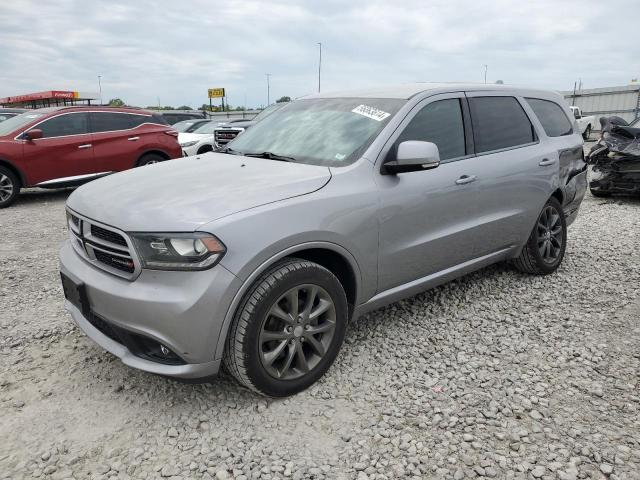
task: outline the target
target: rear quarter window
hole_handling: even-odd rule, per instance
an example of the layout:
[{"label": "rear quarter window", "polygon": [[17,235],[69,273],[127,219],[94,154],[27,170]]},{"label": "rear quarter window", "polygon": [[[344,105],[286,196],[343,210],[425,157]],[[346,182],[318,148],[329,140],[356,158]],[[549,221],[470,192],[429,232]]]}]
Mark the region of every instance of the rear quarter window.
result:
[{"label": "rear quarter window", "polygon": [[475,97],[469,98],[469,103],[472,120],[474,141],[477,153],[481,153],[515,147],[529,144],[537,140],[534,128],[521,105],[515,97],[487,96],[489,97]]},{"label": "rear quarter window", "polygon": [[533,98],[526,98],[527,102],[530,106],[539,120],[547,136],[555,137],[573,134],[573,127],[563,110],[557,103],[551,101]]}]

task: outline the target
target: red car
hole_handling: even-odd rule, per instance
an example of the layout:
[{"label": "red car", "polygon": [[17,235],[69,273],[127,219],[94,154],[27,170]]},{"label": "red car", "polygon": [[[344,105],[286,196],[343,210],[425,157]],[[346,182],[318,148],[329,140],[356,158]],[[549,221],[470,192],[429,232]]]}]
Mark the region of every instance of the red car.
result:
[{"label": "red car", "polygon": [[27,112],[0,123],[0,209],[9,206],[16,198],[21,188],[26,187],[54,188],[77,185],[107,174],[183,156],[177,138],[177,134],[162,117],[149,111],[133,108],[87,107],[61,107],[40,109]]}]

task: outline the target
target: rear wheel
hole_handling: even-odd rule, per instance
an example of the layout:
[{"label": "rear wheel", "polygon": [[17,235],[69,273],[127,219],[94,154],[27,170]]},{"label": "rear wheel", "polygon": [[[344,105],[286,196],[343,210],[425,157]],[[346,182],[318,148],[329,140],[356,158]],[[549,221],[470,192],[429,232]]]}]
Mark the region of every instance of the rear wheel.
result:
[{"label": "rear wheel", "polygon": [[167,159],[158,154],[150,153],[151,154],[146,154],[141,157],[136,163],[136,167],[146,166],[161,162]]},{"label": "rear wheel", "polygon": [[348,313],[346,295],[339,281],[330,271],[315,263],[298,259],[288,259],[277,264],[256,281],[238,308],[227,338],[224,359],[225,366],[240,383],[257,392],[276,397],[292,395],[305,389],[318,380],[328,369],[335,359],[343,341],[346,328]]},{"label": "rear wheel", "polygon": [[0,166],[0,208],[5,208],[11,205],[16,199],[20,191],[21,185],[16,175],[9,169]]},{"label": "rear wheel", "polygon": [[562,207],[556,198],[551,197],[544,206],[539,216],[527,242],[518,258],[513,261],[514,266],[519,270],[526,273],[541,275],[553,273],[560,265],[564,256],[566,245],[566,221]]}]

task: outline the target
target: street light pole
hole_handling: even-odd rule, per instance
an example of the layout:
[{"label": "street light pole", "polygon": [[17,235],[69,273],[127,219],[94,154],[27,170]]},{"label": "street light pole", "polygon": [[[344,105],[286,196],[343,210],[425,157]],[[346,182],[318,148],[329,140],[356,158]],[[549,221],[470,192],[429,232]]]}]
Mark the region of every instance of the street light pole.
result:
[{"label": "street light pole", "polygon": [[486,63],[484,66],[485,70],[484,75],[484,82],[486,85],[487,81],[487,74],[488,66]]},{"label": "street light pole", "polygon": [[270,105],[270,78],[271,74],[267,73],[268,74],[265,74],[267,78],[267,106]]},{"label": "street light pole", "polygon": [[103,102],[102,96],[101,81],[101,75],[98,75],[99,91],[99,95],[100,103],[102,106]]},{"label": "street light pole", "polygon": [[322,54],[322,43],[318,41],[319,49],[319,57],[318,76],[318,93],[320,93],[321,87],[321,74]]}]

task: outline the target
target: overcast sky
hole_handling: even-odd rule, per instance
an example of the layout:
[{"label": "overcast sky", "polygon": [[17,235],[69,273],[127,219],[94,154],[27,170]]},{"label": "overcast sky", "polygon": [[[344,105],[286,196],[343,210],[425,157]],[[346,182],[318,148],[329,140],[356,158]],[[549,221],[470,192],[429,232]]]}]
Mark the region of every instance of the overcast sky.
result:
[{"label": "overcast sky", "polygon": [[283,95],[296,97],[317,91],[318,41],[323,43],[322,90],[418,81],[484,81],[484,64],[488,65],[488,81],[565,90],[572,89],[575,80],[581,78],[584,88],[623,85],[640,76],[637,0],[614,7],[611,2],[599,0],[398,0],[302,1],[126,0],[93,1],[85,0],[3,0],[0,4],[0,97],[52,89],[98,92],[98,75],[102,76],[103,99],[118,97],[135,106],[157,105],[157,96],[163,105],[190,105],[196,108],[206,102],[207,87],[226,87],[230,104],[255,106],[267,103],[266,73],[271,73],[271,101]]}]

